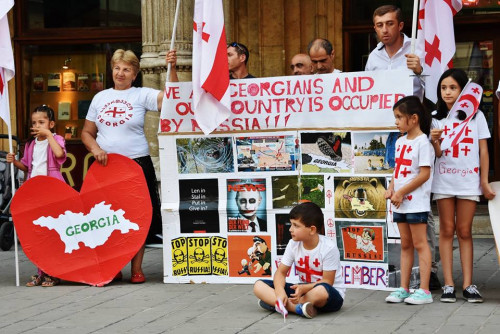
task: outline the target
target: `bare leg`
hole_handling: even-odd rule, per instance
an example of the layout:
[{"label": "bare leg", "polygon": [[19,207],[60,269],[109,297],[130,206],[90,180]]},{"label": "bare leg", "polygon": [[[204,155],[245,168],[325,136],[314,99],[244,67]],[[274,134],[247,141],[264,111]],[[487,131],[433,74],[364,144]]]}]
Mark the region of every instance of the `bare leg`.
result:
[{"label": "bare leg", "polygon": [[463,289],[472,284],[473,264],[473,255],[472,224],[474,215],[476,208],[476,201],[457,199],[457,212],[456,229],[459,246],[462,269],[463,281]]},{"label": "bare leg", "polygon": [[439,247],[445,285],[454,286],[453,275],[453,240],[455,232],[455,197],[451,198],[441,199],[437,201],[440,224]]},{"label": "bare leg", "polygon": [[275,290],[268,285],[261,281],[256,281],[253,288],[253,293],[254,291],[255,296],[264,302],[269,305],[275,305],[276,299],[276,297]]},{"label": "bare leg", "polygon": [[414,247],[417,251],[419,260],[420,278],[420,288],[425,290],[429,290],[429,284],[431,265],[431,253],[429,247],[426,236],[427,224],[409,224],[410,229]]},{"label": "bare leg", "polygon": [[408,223],[398,223],[398,227],[400,232],[401,240],[401,255],[400,259],[401,273],[401,287],[409,290],[410,277],[413,265],[414,253],[414,249],[411,230]]},{"label": "bare leg", "polygon": [[145,245],[143,245],[139,251],[137,253],[132,259],[131,264],[131,270],[132,274],[137,273],[142,273],[142,263],[144,255],[145,249]]},{"label": "bare leg", "polygon": [[320,308],[326,305],[329,296],[327,291],[324,287],[320,285],[315,287],[309,291],[303,296],[300,299],[300,303],[302,303],[311,302],[316,308]]}]

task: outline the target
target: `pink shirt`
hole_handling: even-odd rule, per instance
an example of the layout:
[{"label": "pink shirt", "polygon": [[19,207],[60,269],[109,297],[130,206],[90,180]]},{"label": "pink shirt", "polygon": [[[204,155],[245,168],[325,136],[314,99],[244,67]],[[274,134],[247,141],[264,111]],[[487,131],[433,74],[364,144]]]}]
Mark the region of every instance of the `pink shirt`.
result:
[{"label": "pink shirt", "polygon": [[[60,135],[54,134],[54,138],[58,144],[62,147],[64,154],[63,156],[59,158],[55,157],[55,156],[49,145],[47,151],[47,176],[53,177],[65,182],[65,181],[59,169],[66,159],[66,155],[65,142],[64,138]],[[33,152],[35,144],[35,140],[27,143],[24,151],[24,155],[21,161],[28,169],[28,179],[31,178],[32,166]]]}]

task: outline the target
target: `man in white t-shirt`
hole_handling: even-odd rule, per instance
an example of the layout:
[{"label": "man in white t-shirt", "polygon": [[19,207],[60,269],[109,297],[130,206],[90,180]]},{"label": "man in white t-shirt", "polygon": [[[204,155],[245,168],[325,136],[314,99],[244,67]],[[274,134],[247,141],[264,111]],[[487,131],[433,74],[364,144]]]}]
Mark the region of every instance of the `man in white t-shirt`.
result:
[{"label": "man in white t-shirt", "polygon": [[[288,243],[280,264],[274,275],[274,280],[258,280],[254,286],[254,293],[259,299],[259,305],[269,311],[274,311],[276,303],[283,306],[287,309],[276,308],[281,312],[287,313],[289,311],[308,318],[313,318],[319,312],[336,312],[342,307],[345,296],[345,289],[343,285],[339,251],[334,241],[320,234],[324,231],[324,217],[320,207],[310,201],[296,206],[292,209],[289,216],[291,224],[290,231],[292,239]],[[295,269],[299,276],[300,284],[287,283],[285,279],[292,265],[295,265]]]}]

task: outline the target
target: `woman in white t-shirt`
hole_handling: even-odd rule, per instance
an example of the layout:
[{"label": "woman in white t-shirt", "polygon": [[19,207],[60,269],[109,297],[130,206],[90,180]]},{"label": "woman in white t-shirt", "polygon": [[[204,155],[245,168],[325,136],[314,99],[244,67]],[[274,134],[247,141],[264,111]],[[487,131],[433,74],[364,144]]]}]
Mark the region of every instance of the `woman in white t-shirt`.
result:
[{"label": "woman in white t-shirt", "polygon": [[473,264],[473,251],[472,224],[477,202],[481,193],[488,199],[492,199],[495,195],[488,183],[489,157],[488,153],[487,140],[490,136],[486,120],[482,112],[478,111],[465,128],[465,136],[457,145],[445,150],[441,150],[441,137],[447,135],[466,118],[465,112],[460,110],[454,115],[447,116],[450,110],[468,82],[467,74],[461,69],[449,69],[441,75],[437,88],[437,111],[433,113],[431,140],[436,156],[432,191],[438,207],[440,222],[439,248],[445,282],[441,302],[455,302],[456,298],[453,277],[453,239],[456,231],[459,244],[463,279],[463,297],[470,302],[482,302],[483,300],[476,286],[472,284]]},{"label": "woman in white t-shirt", "polygon": [[[131,86],[140,70],[139,60],[133,52],[128,50],[117,49],[111,58],[112,76],[115,88],[107,89],[96,94],[91,102],[82,133],[82,140],[86,147],[93,155],[97,162],[105,166],[107,162],[107,153],[117,153],[129,157],[135,161],[142,167],[148,186],[153,208],[153,214],[147,243],[157,240],[155,236],[162,233],[162,227],[159,196],[155,171],[149,152],[148,143],[144,133],[144,119],[147,111],[160,111],[164,95],[162,91],[144,87],[140,88]],[[144,245],[131,261],[131,283],[144,283],[145,279],[142,269],[142,261],[144,253]],[[175,51],[170,51],[166,57],[166,61],[172,64],[171,81],[178,81],[175,69],[176,58]],[[121,279],[122,275],[120,271],[116,276],[116,280]]]}]

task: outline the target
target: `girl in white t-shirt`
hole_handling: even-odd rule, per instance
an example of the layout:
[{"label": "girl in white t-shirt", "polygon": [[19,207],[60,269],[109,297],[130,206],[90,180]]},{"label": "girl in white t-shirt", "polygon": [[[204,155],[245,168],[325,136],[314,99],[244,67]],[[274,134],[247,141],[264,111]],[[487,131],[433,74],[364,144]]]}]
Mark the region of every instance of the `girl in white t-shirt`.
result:
[{"label": "girl in white t-shirt", "polygon": [[[392,303],[426,304],[433,302],[432,296],[429,290],[429,284],[431,265],[431,253],[427,240],[427,221],[430,208],[430,196],[432,177],[432,168],[434,160],[434,152],[428,139],[431,118],[424,108],[418,97],[414,96],[407,96],[397,102],[393,108],[397,127],[402,134],[407,133],[396,141],[395,167],[392,179],[385,195],[385,199],[390,199],[393,209],[393,221],[397,222],[401,238],[401,287],[389,295],[385,300]],[[418,254],[420,273],[420,288],[410,295],[409,289],[410,278],[413,265],[414,249]]]},{"label": "girl in white t-shirt", "polygon": [[[27,179],[40,175],[44,175],[56,178],[64,182],[64,179],[59,169],[66,159],[65,139],[61,136],[52,132],[55,125],[55,117],[53,109],[45,105],[42,105],[35,108],[31,116],[31,133],[34,137],[26,143],[23,157],[20,161],[16,160],[14,153],[7,154],[7,162],[13,163],[19,169],[27,173]],[[55,277],[50,276],[38,268],[38,273],[32,276],[29,282],[25,285],[29,287],[38,286],[51,287],[59,283],[59,279]]]},{"label": "girl in white t-shirt", "polygon": [[455,146],[442,152],[440,138],[465,119],[465,113],[461,111],[448,117],[449,112],[468,81],[466,73],[459,69],[449,69],[442,74],[438,83],[437,94],[437,111],[433,113],[431,136],[431,141],[436,153],[435,171],[432,186],[432,191],[437,202],[440,220],[439,248],[445,284],[441,298],[441,302],[455,302],[456,298],[453,277],[453,239],[456,231],[459,244],[463,279],[463,298],[470,302],[482,302],[483,300],[476,286],[472,284],[473,264],[473,251],[472,224],[477,202],[481,193],[488,199],[492,199],[495,195],[488,183],[489,158],[488,153],[487,140],[490,136],[486,120],[483,114],[480,110],[468,124],[465,131],[465,137]]}]

